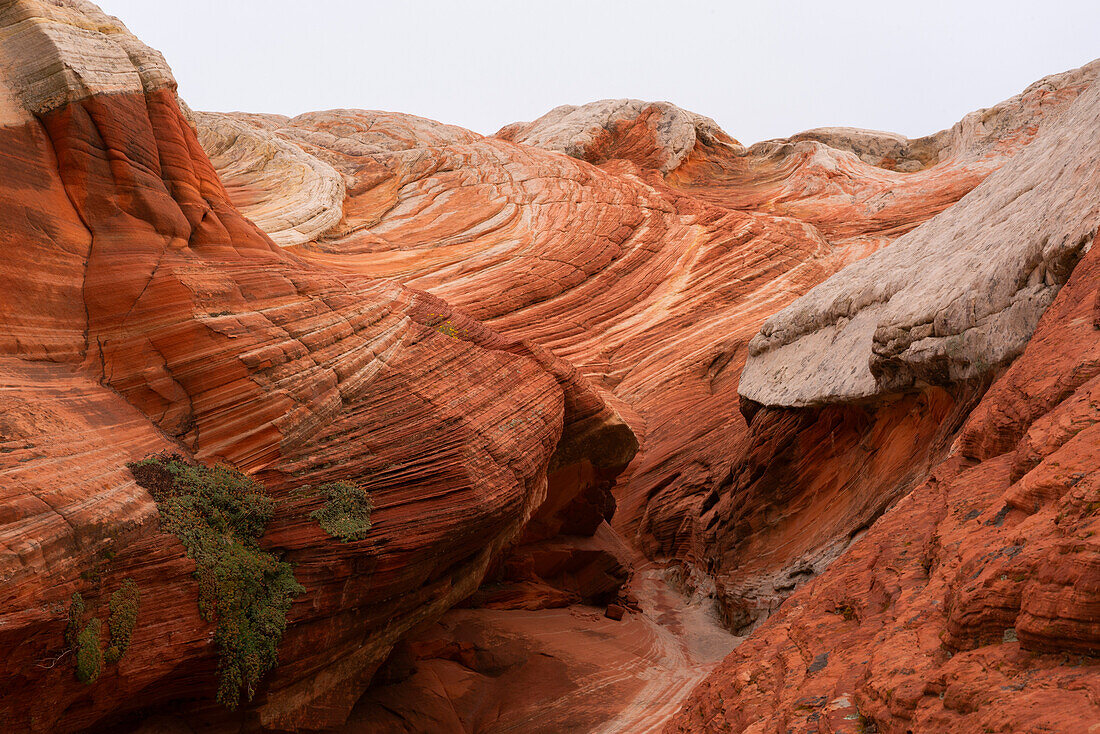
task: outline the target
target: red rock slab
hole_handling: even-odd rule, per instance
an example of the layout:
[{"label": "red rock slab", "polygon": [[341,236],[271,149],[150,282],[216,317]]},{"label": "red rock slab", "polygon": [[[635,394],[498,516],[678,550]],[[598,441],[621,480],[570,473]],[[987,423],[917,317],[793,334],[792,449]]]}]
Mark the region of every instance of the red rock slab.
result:
[{"label": "red rock slab", "polygon": [[694,692],[666,731],[818,731],[873,723],[879,731],[1086,731],[1100,719],[1097,611],[1100,598],[1098,530],[1100,443],[1096,438],[1095,380],[1100,373],[1100,250],[1091,248],[1045,314],[1022,356],[993,384],[959,433],[956,454],[939,465],[927,480],[890,510],[819,577],[795,593]]},{"label": "red rock slab", "polygon": [[0,320],[4,325],[0,338],[0,354],[35,359],[74,362],[84,357],[87,322],[82,300],[83,273],[92,238],[77,215],[59,175],[56,156],[46,132],[39,125],[21,124],[3,128],[4,143],[0,148],[0,167],[5,177],[0,190],[0,244],[8,264],[0,272]]},{"label": "red rock slab", "polygon": [[[16,328],[6,340],[3,377],[18,394],[5,412],[16,444],[1,466],[14,478],[3,531],[7,538],[6,667],[0,719],[21,732],[109,728],[151,706],[165,711],[181,700],[195,721],[217,726],[320,727],[340,723],[393,643],[408,629],[433,618],[475,590],[487,569],[536,515],[551,530],[575,521],[630,460],[636,445],[628,427],[575,369],[535,346],[493,332],[434,297],[390,282],[333,272],[284,252],[234,208],[175,98],[173,81],[157,63],[128,68],[151,52],[89,3],[21,1],[0,12],[0,22],[18,26],[13,37],[57,58],[31,54],[3,68],[0,158],[14,172],[3,198],[11,283],[26,280],[33,302],[5,295],[2,307]],[[199,618],[193,568],[178,541],[157,529],[152,499],[132,483],[123,463],[166,449],[233,464],[264,480],[279,506],[264,545],[292,562],[306,590],[291,608],[277,668],[250,706],[232,716],[213,706],[217,674],[210,625]],[[69,594],[78,590],[102,620],[109,595],[126,577],[135,579],[143,599],[132,646],[122,661],[89,687],[78,682],[62,652]],[[340,545],[308,517],[318,501],[289,496],[294,488],[335,479],[357,479],[375,498],[372,533],[362,541]],[[22,65],[43,62],[59,96],[36,96],[40,79]],[[88,85],[69,87],[67,80],[83,75]]]}]

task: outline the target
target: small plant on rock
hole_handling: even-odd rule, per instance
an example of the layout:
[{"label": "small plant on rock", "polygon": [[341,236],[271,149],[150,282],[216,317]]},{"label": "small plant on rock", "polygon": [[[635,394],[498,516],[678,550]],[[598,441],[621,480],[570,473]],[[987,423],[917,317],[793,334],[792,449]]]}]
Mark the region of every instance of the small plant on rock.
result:
[{"label": "small plant on rock", "polygon": [[351,482],[341,481],[321,485],[316,492],[325,499],[324,505],[310,514],[330,536],[345,542],[363,539],[371,526],[370,514],[373,507],[370,497],[364,490]]},{"label": "small plant on rock", "polygon": [[93,683],[100,675],[103,665],[103,656],[99,644],[101,622],[98,618],[93,618],[78,635],[75,648],[76,668],[76,677],[83,683]]},{"label": "small plant on rock", "polygon": [[857,615],[851,604],[843,603],[832,609],[833,613],[841,616],[846,621],[852,621],[857,619]]},{"label": "small plant on rock", "polygon": [[278,663],[278,645],[286,626],[286,614],[294,597],[304,591],[294,578],[291,566],[257,544],[274,513],[275,505],[260,484],[231,467],[194,465],[176,454],[153,457],[128,465],[140,485],[148,489],[156,500],[164,528],[180,539],[196,566],[195,576],[199,584],[199,609],[205,620],[216,622],[215,641],[219,655],[217,700],[231,710],[237,708],[242,694],[250,701],[262,676]]},{"label": "small plant on rock", "polygon": [[65,635],[67,645],[74,655],[77,679],[84,683],[93,683],[101,673],[103,664],[103,656],[99,646],[100,620],[93,617],[87,625],[82,622],[86,607],[80,592],[75,592],[71,598]]},{"label": "small plant on rock", "polygon": [[140,596],[136,583],[131,579],[126,579],[120,588],[111,595],[109,604],[110,614],[108,622],[110,634],[110,640],[108,648],[105,654],[105,659],[108,664],[117,663],[125,653],[129,646],[132,633],[136,623]]},{"label": "small plant on rock", "polygon": [[82,596],[79,592],[74,592],[71,597],[70,604],[68,610],[68,623],[66,627],[65,638],[68,646],[75,649],[83,621],[83,615],[85,611],[85,605]]}]

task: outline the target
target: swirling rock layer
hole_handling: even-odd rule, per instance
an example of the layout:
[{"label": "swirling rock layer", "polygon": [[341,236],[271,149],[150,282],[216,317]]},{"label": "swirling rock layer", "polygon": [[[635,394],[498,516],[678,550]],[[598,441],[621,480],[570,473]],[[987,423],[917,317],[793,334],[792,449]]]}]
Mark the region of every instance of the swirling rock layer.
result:
[{"label": "swirling rock layer", "polygon": [[[1100,604],[1100,568],[1093,542],[1100,493],[1094,480],[1100,459],[1094,389],[1100,344],[1095,163],[1100,90],[1093,85],[1062,113],[1043,122],[1033,143],[956,205],[883,251],[845,269],[770,320],[753,342],[741,383],[759,475],[779,478],[765,506],[776,513],[806,500],[795,494],[825,472],[800,468],[855,432],[831,430],[827,449],[817,424],[832,413],[874,413],[874,427],[859,444],[870,456],[843,454],[842,467],[860,467],[862,483],[907,475],[882,469],[892,450],[930,446],[920,465],[907,462],[908,481],[920,484],[866,531],[861,529],[831,565],[806,565],[807,575],[822,574],[780,605],[767,595],[777,587],[753,580],[754,556],[805,541],[807,531],[773,540],[778,524],[754,517],[742,493],[717,499],[739,505],[713,519],[712,549],[728,574],[724,597],[735,624],[753,620],[753,613],[770,600],[776,612],[700,686],[665,731],[743,731],[856,732],[1085,731],[1099,719],[1096,614]],[[943,385],[957,407],[926,425],[938,426],[936,439],[884,443],[874,435],[926,422],[938,390],[927,383]],[[976,405],[949,451],[942,445],[991,374],[1023,351]],[[923,346],[900,332],[921,311],[931,314]],[[941,275],[924,284],[916,275],[891,280],[909,265],[906,254]],[[808,413],[818,422],[785,430],[778,441],[767,432]],[[878,420],[916,396],[927,408]],[[753,398],[772,404],[824,404],[816,409],[763,407]],[[848,310],[819,332],[822,314]],[[746,527],[728,527],[730,518],[747,518]],[[867,314],[884,318],[866,331]],[[790,590],[798,580],[780,577]]]},{"label": "swirling rock layer", "polygon": [[[385,281],[333,272],[286,253],[237,211],[179,106],[164,61],[90,4],[71,0],[20,0],[0,7],[3,187],[4,317],[0,379],[6,396],[0,409],[3,598],[0,721],[12,731],[72,731],[89,727],[113,728],[127,714],[191,699],[190,715],[228,725],[211,701],[216,682],[212,625],[199,616],[193,566],[177,539],[159,531],[153,498],[136,486],[123,464],[166,449],[235,465],[261,478],[279,502],[265,545],[292,563],[305,590],[291,608],[277,668],[235,724],[286,730],[339,724],[400,635],[474,592],[491,563],[534,522],[550,536],[596,496],[609,505],[608,487],[637,445],[622,421],[573,367],[538,348],[495,333],[432,296]],[[76,681],[64,636],[69,595],[79,590],[91,614],[106,620],[108,597],[126,578],[135,580],[142,600],[129,651],[89,686]],[[374,497],[373,529],[365,540],[339,544],[309,517],[318,503],[292,491],[304,484],[355,479]],[[602,517],[574,532],[594,531]]]},{"label": "swirling rock layer", "polygon": [[[739,410],[738,377],[755,334],[769,316],[848,264],[866,257],[951,206],[1032,142],[1043,119],[1058,117],[1092,81],[1100,67],[1096,64],[1037,82],[1012,100],[970,115],[951,129],[917,142],[883,133],[834,129],[744,148],[705,120],[666,105],[623,100],[555,110],[534,123],[516,123],[492,138],[434,133],[422,145],[410,145],[406,131],[427,126],[417,118],[340,110],[254,125],[257,134],[274,135],[329,163],[348,180],[345,223],[315,242],[295,249],[305,258],[339,270],[396,278],[439,295],[504,333],[536,341],[569,361],[625,404],[619,411],[641,439],[640,451],[620,486],[615,524],[648,552],[704,567],[719,580],[723,608],[733,625],[751,624],[842,551],[848,539],[916,484],[943,452],[980,390],[983,375],[1012,355],[1011,350],[945,383],[949,387],[891,405],[770,413],[750,432]],[[1058,286],[1053,275],[1044,300],[1033,303],[1023,326],[1032,325]],[[976,384],[950,387],[973,372]],[[1020,328],[1013,348],[1025,341],[1029,328]],[[1013,258],[1029,257],[1006,241]]]},{"label": "swirling rock layer", "polygon": [[[694,696],[673,727],[846,728],[870,718],[885,732],[913,727],[1071,728],[1095,715],[1096,567],[1096,251],[1095,64],[1042,80],[1014,98],[919,141],[871,131],[825,128],[744,148],[705,118],[664,103],[617,100],[564,108],[489,136],[402,114],[343,109],[297,116],[191,113],[179,103],[165,60],[82,0],[15,0],[0,4],[0,248],[0,333],[1,651],[0,721],[18,731],[113,730],[156,709],[200,730],[289,730],[343,727],[347,730],[654,730],[735,639],[715,631],[714,618],[753,635]],[[291,563],[305,591],[292,605],[277,667],[239,714],[212,705],[217,663],[183,546],[159,529],[155,503],[125,472],[124,462],[166,449],[238,466],[265,482],[279,506],[263,545]],[[129,652],[89,687],[76,681],[64,636],[67,601],[78,590],[98,617],[124,579],[136,580],[143,604]],[[373,528],[365,539],[341,545],[309,518],[317,504],[294,490],[337,479],[355,479],[374,496]],[[657,559],[697,603],[690,620],[621,545],[615,530]],[[519,692],[552,674],[558,685],[519,701]],[[612,603],[605,617],[576,603]]]},{"label": "swirling rock layer", "polygon": [[1090,249],[1043,317],[1024,352],[991,387],[958,436],[956,455],[937,466],[929,479],[891,509],[818,578],[797,592],[699,687],[666,732],[735,731],[860,732],[1086,731],[1099,720],[1100,586],[1100,443],[1097,389],[1100,369],[1100,248]]},{"label": "swirling rock layer", "polygon": [[[1025,157],[1045,121],[1060,117],[1095,79],[1100,64],[1038,81],[1014,99],[968,116],[952,129],[919,140],[850,129],[818,130],[745,148],[704,119],[666,104],[619,100],[558,109],[532,123],[516,123],[490,139],[432,127],[417,118],[343,109],[277,121],[230,115],[327,163],[344,175],[347,193],[343,223],[295,253],[336,270],[398,279],[443,297],[500,332],[536,342],[571,362],[614,397],[620,414],[640,439],[640,451],[620,485],[615,526],[648,552],[710,575],[719,611],[730,627],[747,630],[758,624],[793,591],[827,567],[889,507],[919,484],[947,453],[962,421],[980,397],[993,371],[1017,354],[1079,255],[1091,226],[1088,140],[1042,138]],[[1005,263],[1021,261],[1007,280],[1046,294],[966,349],[940,349],[946,358],[969,366],[947,372],[930,388],[924,372],[900,375],[869,405],[824,405],[835,399],[755,401],[753,372],[740,400],[738,376],[749,352],[765,353],[756,334],[767,318],[846,266],[881,250],[875,261],[892,262],[895,250],[956,276],[950,287],[1001,303],[994,285]],[[943,236],[995,208],[1021,177],[1057,178],[1054,168],[1067,159],[1080,161],[1037,209],[1053,214],[1060,195],[1073,213],[1050,226],[1067,226],[1066,246],[1039,256],[1010,237],[995,237],[1000,259],[988,256],[979,241],[968,252],[983,268],[968,268]],[[950,301],[935,280],[908,279],[917,303]],[[959,205],[952,206],[1010,160],[1013,169]],[[1089,129],[1093,123],[1079,104],[1067,129]],[[773,382],[790,390],[815,390],[812,379],[785,383],[779,374]],[[433,131],[421,145],[408,142],[408,129]],[[962,309],[969,323],[987,323],[980,308]],[[841,370],[858,352],[835,350]],[[1027,210],[1000,226],[1012,235]],[[798,370],[798,362],[779,361],[776,368]],[[850,297],[841,278],[837,298]],[[938,257],[937,246],[960,261]]]}]

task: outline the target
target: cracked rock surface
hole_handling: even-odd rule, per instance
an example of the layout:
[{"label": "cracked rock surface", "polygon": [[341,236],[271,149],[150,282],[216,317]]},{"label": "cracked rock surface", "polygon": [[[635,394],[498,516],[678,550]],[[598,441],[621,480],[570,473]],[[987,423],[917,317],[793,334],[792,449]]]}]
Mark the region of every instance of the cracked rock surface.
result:
[{"label": "cracked rock surface", "polygon": [[805,406],[861,400],[923,384],[944,385],[973,378],[1007,364],[1023,350],[1038,321],[1091,243],[1100,223],[1100,179],[1094,172],[1100,153],[1100,88],[1092,87],[1062,114],[1044,121],[1033,143],[952,207],[878,252],[845,268],[766,321],[752,341],[739,389],[743,397],[768,406]]}]

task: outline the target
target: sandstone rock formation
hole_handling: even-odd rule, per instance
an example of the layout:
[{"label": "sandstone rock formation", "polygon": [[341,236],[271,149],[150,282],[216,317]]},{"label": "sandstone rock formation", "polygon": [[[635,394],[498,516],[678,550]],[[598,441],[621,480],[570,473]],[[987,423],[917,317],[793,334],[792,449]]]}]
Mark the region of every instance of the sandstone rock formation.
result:
[{"label": "sandstone rock formation", "polygon": [[[280,121],[230,115],[329,163],[348,181],[344,223],[317,241],[296,249],[304,258],[349,272],[392,277],[440,295],[501,332],[536,341],[568,360],[625,404],[618,410],[641,440],[641,450],[620,485],[615,525],[651,554],[702,567],[718,579],[722,610],[734,627],[751,625],[795,587],[838,555],[852,536],[924,477],[981,391],[979,384],[907,398],[889,406],[769,413],[750,431],[739,411],[738,376],[751,340],[766,318],[836,271],[878,250],[953,204],[1028,145],[1043,119],[1059,115],[1100,72],[1097,63],[1039,81],[1011,100],[970,115],[951,129],[917,142],[865,131],[818,131],[744,148],[703,118],[659,104],[619,101],[556,110],[536,122],[511,125],[490,139],[432,127],[431,145],[410,146],[407,130],[428,127],[418,118],[339,110]],[[919,172],[885,161],[892,148],[876,140],[887,140],[923,161]],[[396,127],[391,145],[378,140]]]},{"label": "sandstone rock formation", "polygon": [[[191,113],[200,135],[200,142],[237,206],[247,213],[248,218],[267,233],[275,243],[283,246],[305,243],[323,234],[340,222],[345,191],[343,179],[332,167],[292,145],[275,138],[254,135],[250,125],[219,117],[211,122],[209,113]],[[232,183],[238,180],[247,182],[240,188],[235,189]]]},{"label": "sandstone rock formation", "polygon": [[497,132],[496,137],[568,155],[597,164],[613,159],[629,160],[645,168],[653,168],[665,175],[678,167],[693,151],[697,143],[708,145],[725,145],[737,150],[741,147],[710,119],[664,102],[651,103],[632,99],[598,101],[580,106],[559,106],[531,123],[514,123]]},{"label": "sandstone rock formation", "polygon": [[1022,356],[993,384],[960,433],[954,454],[878,522],[820,577],[796,593],[698,689],[666,731],[824,731],[859,732],[1088,731],[1100,718],[1096,689],[1100,674],[1100,591],[1098,530],[1100,501],[1100,439],[1096,395],[1100,369],[1100,248],[1090,249],[1043,317]]},{"label": "sandstone rock formation", "polygon": [[430,627],[418,631],[380,673],[380,678],[356,706],[342,732],[468,731],[597,732],[613,734],[656,732],[677,709],[684,697],[739,640],[723,631],[707,612],[706,598],[687,603],[669,587],[657,568],[639,568],[632,583],[639,611],[627,611],[620,621],[609,618],[601,608],[574,606],[520,612],[480,608],[454,610]]},{"label": "sandstone rock formation", "polygon": [[[492,332],[435,297],[385,281],[334,273],[286,253],[236,210],[175,99],[174,83],[162,58],[129,35],[122,24],[80,0],[21,0],[1,6],[3,114],[5,289],[0,305],[7,328],[3,342],[3,508],[2,697],[0,719],[11,730],[53,732],[112,726],[129,713],[192,698],[191,714],[217,721],[211,624],[199,616],[192,563],[176,538],[158,529],[156,506],[146,491],[137,487],[123,464],[165,449],[233,464],[264,480],[279,502],[266,545],[292,564],[305,592],[291,608],[279,666],[242,718],[270,729],[321,727],[342,721],[377,667],[403,632],[445,610],[475,590],[487,569],[533,520],[549,535],[602,495],[637,446],[625,424],[573,367],[539,349]],[[129,651],[91,686],[76,681],[64,638],[70,594],[80,592],[90,612],[106,619],[107,600],[125,578],[137,582],[142,606]],[[370,537],[340,545],[309,517],[317,503],[291,490],[335,479],[355,479],[375,498]],[[276,224],[295,224],[312,189]],[[306,157],[268,158],[285,173]]]},{"label": "sandstone rock formation", "polygon": [[[178,99],[166,61],[84,0],[9,0],[0,4],[0,247],[0,386],[0,575],[1,722],[22,732],[97,729],[424,731],[656,731],[737,640],[716,626],[753,635],[702,685],[673,730],[848,730],[874,721],[881,731],[1067,728],[1095,716],[1097,609],[1095,526],[1097,315],[1097,146],[1100,62],[1041,80],[1017,96],[926,139],[835,127],[743,147],[708,119],[661,101],[614,100],[558,109],[490,136],[400,113],[340,109],[297,116],[189,111]],[[217,708],[212,626],[198,611],[195,566],[123,465],[161,450],[236,465],[264,483],[278,505],[262,546],[290,564],[305,590],[291,606],[276,668],[238,714]],[[76,681],[64,630],[74,590],[100,618],[125,579],[137,581],[143,605],[128,653],[90,686]],[[356,480],[375,500],[368,537],[340,544],[310,518],[318,503],[298,489],[335,480]]]},{"label": "sandstone rock formation", "polygon": [[1100,156],[1100,141],[1082,131],[1100,128],[1100,88],[1094,86],[1018,155],[949,210],[906,235],[892,245],[850,266],[767,321],[749,346],[750,355],[738,390],[748,399],[766,405],[802,406],[860,400],[925,384],[949,384],[979,376],[1008,363],[1021,352],[1041,316],[1096,233],[1100,220],[1100,181],[1092,166]]},{"label": "sandstone rock formation", "polygon": [[[805,409],[767,408],[747,428],[737,408],[737,376],[752,336],[768,316],[840,268],[883,247],[957,201],[1032,142],[1043,119],[1056,117],[1094,80],[1100,64],[1037,82],[1016,98],[969,116],[953,128],[918,142],[866,131],[818,131],[745,149],[700,118],[657,104],[611,102],[557,110],[536,122],[505,127],[495,138],[452,137],[411,154],[403,141],[382,150],[362,139],[394,123],[369,112],[316,113],[256,129],[297,144],[342,172],[348,181],[347,224],[299,251],[303,257],[337,269],[398,278],[442,296],[505,333],[535,340],[571,361],[625,404],[619,411],[641,438],[641,450],[621,486],[615,525],[649,552],[704,570],[716,580],[719,609],[731,627],[751,629],[800,584],[829,565],[881,512],[923,480],[980,396],[989,372],[1012,355],[1007,353],[957,380],[879,405]],[[339,150],[316,130],[341,130]],[[554,154],[560,151],[601,166],[593,169]],[[1059,284],[1052,275],[1046,304]],[[1033,323],[1045,302],[1030,310]],[[582,221],[589,227],[555,225]],[[1068,248],[1079,254],[1080,238]]]},{"label": "sandstone rock formation", "polygon": [[[823,575],[792,597],[700,687],[667,730],[790,731],[1080,731],[1100,718],[1096,697],[1090,693],[1100,675],[1095,624],[1098,599],[1094,511],[1100,498],[1092,481],[1100,454],[1091,384],[1097,374],[1100,318],[1097,282],[1095,150],[1088,148],[1100,126],[1100,87],[1084,92],[1062,115],[1045,120],[1034,143],[955,206],[888,248],[842,271],[769,321],[756,341],[741,383],[742,394],[776,403],[840,403],[857,398],[895,401],[890,394],[935,382],[957,392],[1022,352],[973,410],[945,460],[909,495],[858,538]],[[891,272],[922,261],[939,277],[893,289]],[[876,311],[884,316],[862,339],[856,335]],[[928,333],[907,341],[924,310]],[[774,354],[785,349],[790,388]],[[764,408],[751,417],[755,421],[784,411]],[[838,316],[816,333],[826,311]],[[939,262],[923,259],[939,250]],[[812,360],[812,375],[800,371]]]}]

